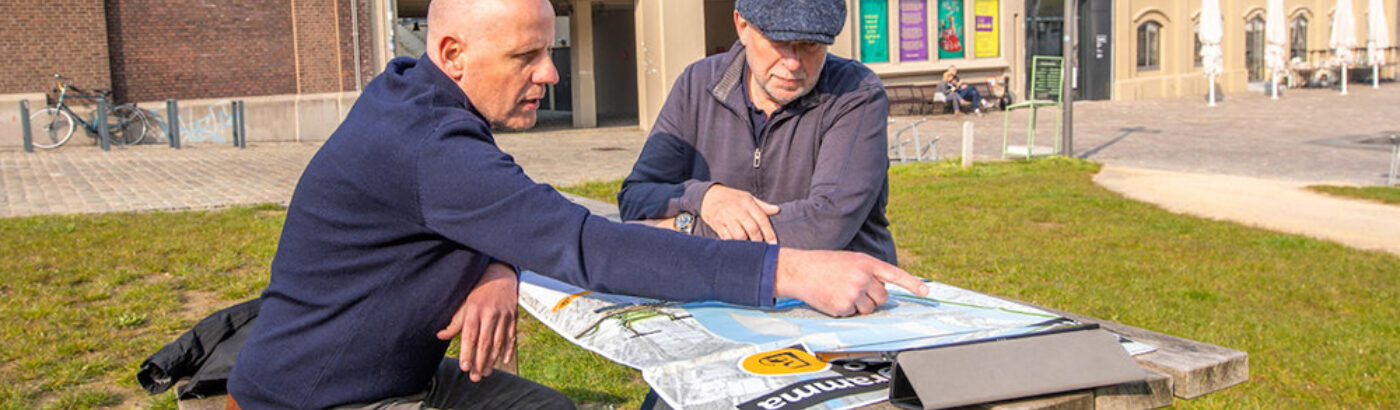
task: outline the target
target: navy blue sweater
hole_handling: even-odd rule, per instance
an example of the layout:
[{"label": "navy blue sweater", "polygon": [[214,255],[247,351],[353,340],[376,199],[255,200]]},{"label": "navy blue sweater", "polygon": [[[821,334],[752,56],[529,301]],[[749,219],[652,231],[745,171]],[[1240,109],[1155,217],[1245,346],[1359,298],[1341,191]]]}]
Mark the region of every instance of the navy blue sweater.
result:
[{"label": "navy blue sweater", "polygon": [[424,392],[449,343],[435,339],[493,258],[591,289],[677,300],[711,299],[749,305],[770,305],[777,247],[757,243],[716,241],[649,227],[609,222],[568,201],[547,185],[535,183],[495,144],[488,125],[459,88],[426,58],[397,58],[365,88],[349,115],[308,164],[291,201],[257,323],[236,364],[228,388],[243,408],[322,408]]}]

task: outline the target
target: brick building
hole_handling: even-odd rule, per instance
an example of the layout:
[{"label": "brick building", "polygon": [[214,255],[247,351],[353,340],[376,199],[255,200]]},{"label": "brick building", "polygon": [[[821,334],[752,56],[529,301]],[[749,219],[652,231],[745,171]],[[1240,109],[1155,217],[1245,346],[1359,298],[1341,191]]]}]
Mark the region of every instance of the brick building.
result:
[{"label": "brick building", "polygon": [[[33,110],[51,101],[55,73],[64,74],[65,82],[84,88],[111,89],[116,102],[132,102],[156,109],[167,99],[180,99],[183,112],[187,102],[195,114],[210,112],[216,117],[228,117],[220,109],[233,99],[248,101],[250,132],[269,140],[297,140],[323,138],[333,129],[364,85],[381,69],[388,56],[385,35],[388,19],[372,20],[371,15],[384,15],[385,0],[19,0],[0,3],[0,65],[0,133],[0,145],[19,145],[19,101],[28,100]],[[229,129],[213,130],[216,139],[222,139]]]},{"label": "brick building", "polygon": [[8,57],[0,61],[0,95],[45,92],[53,88],[52,73],[63,73],[76,86],[112,89],[118,101],[157,101],[169,98],[190,99],[354,91],[375,73],[369,0],[55,0],[6,2],[0,9],[0,51]]}]

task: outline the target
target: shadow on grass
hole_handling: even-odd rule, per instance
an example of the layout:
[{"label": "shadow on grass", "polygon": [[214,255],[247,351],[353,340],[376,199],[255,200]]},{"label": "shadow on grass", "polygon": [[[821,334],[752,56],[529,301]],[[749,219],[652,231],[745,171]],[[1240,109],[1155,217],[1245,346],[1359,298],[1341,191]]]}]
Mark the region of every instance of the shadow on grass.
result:
[{"label": "shadow on grass", "polygon": [[579,408],[612,408],[626,403],[628,399],[619,395],[609,393],[595,390],[571,387],[561,389],[560,391],[576,402]]}]

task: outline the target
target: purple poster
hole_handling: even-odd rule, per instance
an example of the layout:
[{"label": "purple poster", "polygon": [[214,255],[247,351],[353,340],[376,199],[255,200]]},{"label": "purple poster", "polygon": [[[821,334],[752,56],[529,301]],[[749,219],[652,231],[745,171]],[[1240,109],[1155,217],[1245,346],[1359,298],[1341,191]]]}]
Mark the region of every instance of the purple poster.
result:
[{"label": "purple poster", "polygon": [[927,0],[899,0],[900,43],[900,61],[919,61],[928,59],[927,24],[926,18],[927,14],[926,6]]}]

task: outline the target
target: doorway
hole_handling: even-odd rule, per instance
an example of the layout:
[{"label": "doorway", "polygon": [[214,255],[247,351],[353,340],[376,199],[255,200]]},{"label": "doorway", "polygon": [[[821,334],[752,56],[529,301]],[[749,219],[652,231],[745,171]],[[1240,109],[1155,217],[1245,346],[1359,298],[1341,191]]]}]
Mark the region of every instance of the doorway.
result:
[{"label": "doorway", "polygon": [[595,3],[592,15],[597,117],[599,126],[638,125],[638,88],[635,31],[635,6],[632,1],[620,2]]},{"label": "doorway", "polygon": [[737,33],[733,21],[735,0],[705,0],[704,5],[705,53],[706,56],[727,52],[738,39]]},{"label": "doorway", "polygon": [[[1098,100],[1111,98],[1113,49],[1112,26],[1112,0],[1077,0],[1079,27],[1079,68],[1074,75],[1074,98],[1078,100]],[[1031,67],[1031,59],[1036,55],[1063,56],[1062,38],[1064,27],[1064,0],[1026,0],[1026,48],[1026,67]],[[1025,70],[1022,86],[1030,83],[1031,70]]]}]

